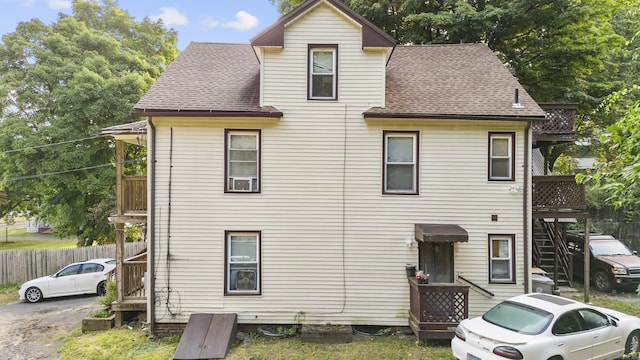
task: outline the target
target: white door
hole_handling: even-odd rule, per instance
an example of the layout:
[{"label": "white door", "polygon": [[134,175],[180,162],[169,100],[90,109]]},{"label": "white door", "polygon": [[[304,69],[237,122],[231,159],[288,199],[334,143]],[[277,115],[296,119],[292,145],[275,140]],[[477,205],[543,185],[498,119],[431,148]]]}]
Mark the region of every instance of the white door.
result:
[{"label": "white door", "polygon": [[85,264],[82,264],[82,268],[80,272],[77,276],[76,287],[76,293],[91,293],[96,292],[97,285],[101,280],[103,276],[102,271],[104,268],[102,265],[94,263],[89,263]]},{"label": "white door", "polygon": [[74,264],[76,265],[71,265],[59,271],[56,275],[52,277],[49,283],[49,296],[62,296],[71,294],[75,294],[77,275],[81,268],[81,264]]},{"label": "white door", "polygon": [[552,328],[552,333],[556,344],[563,355],[563,360],[585,360],[592,359],[592,352],[593,334],[585,329],[582,319],[577,311],[570,311],[559,316]]}]

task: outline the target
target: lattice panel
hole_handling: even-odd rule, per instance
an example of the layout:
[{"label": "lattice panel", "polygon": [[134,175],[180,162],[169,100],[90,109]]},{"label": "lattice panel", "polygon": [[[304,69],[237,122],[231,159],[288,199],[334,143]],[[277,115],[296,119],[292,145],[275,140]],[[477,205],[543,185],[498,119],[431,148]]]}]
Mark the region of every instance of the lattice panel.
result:
[{"label": "lattice panel", "polygon": [[465,294],[461,293],[447,292],[434,292],[432,293],[425,294],[422,299],[422,307],[421,321],[432,322],[437,322],[454,323],[459,322],[465,318]]},{"label": "lattice panel", "polygon": [[575,180],[553,181],[535,181],[534,179],[532,189],[532,202],[534,207],[541,208],[568,209],[581,209],[585,207],[585,196],[584,185],[575,183]]},{"label": "lattice panel", "polygon": [[576,113],[577,112],[576,108],[570,107],[555,107],[542,105],[542,107],[546,113],[546,118],[550,121],[534,122],[533,127],[534,133],[555,134],[571,134],[575,133],[575,129],[574,129]]}]

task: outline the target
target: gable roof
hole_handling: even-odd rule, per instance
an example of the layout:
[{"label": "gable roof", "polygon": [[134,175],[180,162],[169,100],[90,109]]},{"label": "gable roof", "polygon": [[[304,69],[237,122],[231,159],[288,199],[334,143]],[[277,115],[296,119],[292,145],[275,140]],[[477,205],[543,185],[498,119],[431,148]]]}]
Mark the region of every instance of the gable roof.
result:
[{"label": "gable roof", "polygon": [[134,115],[175,115],[179,113],[184,116],[192,115],[219,116],[258,116],[279,118],[283,114],[271,106],[261,107],[259,103],[260,66],[250,44],[197,43],[193,41],[179,55],[135,106]]},{"label": "gable roof", "polygon": [[[371,108],[364,113],[365,118],[413,118],[543,120],[546,114],[523,89],[516,79],[485,44],[457,44],[452,45],[400,46],[396,47],[386,69],[386,104],[384,108]],[[191,43],[166,70],[158,80],[136,105],[134,115],[250,116],[280,118],[283,114],[273,107],[259,105],[260,66],[250,44]],[[519,89],[519,102],[523,107],[513,107],[515,89]]]},{"label": "gable roof", "polygon": [[[486,44],[450,44],[446,45],[402,46],[396,47],[387,66],[386,79],[386,108],[372,108],[365,112],[364,117],[439,118],[544,120],[545,113],[523,89],[517,80],[492,52]],[[523,107],[514,107],[515,89],[519,89],[519,102]]]},{"label": "gable roof", "polygon": [[255,36],[250,41],[251,45],[258,47],[284,47],[284,30],[286,26],[297,18],[321,3],[326,3],[340,11],[346,16],[362,26],[362,47],[367,48],[394,47],[396,43],[395,39],[384,32],[356,12],[340,1],[336,0],[308,0],[280,18],[273,24]]}]

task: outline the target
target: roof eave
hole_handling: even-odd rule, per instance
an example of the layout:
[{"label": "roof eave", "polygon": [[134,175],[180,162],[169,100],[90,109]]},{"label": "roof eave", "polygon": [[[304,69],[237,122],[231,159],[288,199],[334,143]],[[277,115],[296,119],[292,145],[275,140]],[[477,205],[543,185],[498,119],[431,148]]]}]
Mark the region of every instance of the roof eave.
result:
[{"label": "roof eave", "polygon": [[363,115],[365,119],[373,119],[377,118],[390,119],[394,118],[403,119],[437,120],[447,119],[450,120],[488,120],[511,121],[548,121],[544,115],[528,115],[524,116],[510,115],[480,115],[458,114],[440,114],[418,113],[384,113],[365,111]]},{"label": "roof eave", "polygon": [[150,116],[193,117],[247,117],[270,118],[282,118],[283,114],[281,111],[274,110],[260,111],[234,111],[208,110],[183,110],[161,109],[134,109],[133,116]]}]

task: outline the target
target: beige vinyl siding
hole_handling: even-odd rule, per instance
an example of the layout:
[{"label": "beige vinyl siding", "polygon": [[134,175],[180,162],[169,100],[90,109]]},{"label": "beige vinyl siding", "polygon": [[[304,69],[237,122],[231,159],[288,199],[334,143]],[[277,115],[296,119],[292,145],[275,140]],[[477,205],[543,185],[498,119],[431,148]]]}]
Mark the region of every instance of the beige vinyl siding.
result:
[{"label": "beige vinyl siding", "polygon": [[[377,123],[348,118],[346,159],[344,149],[344,126],[310,126],[307,131],[296,130],[294,119],[262,128],[262,194],[224,194],[224,128],[261,128],[259,121],[233,119],[212,121],[215,127],[176,127],[173,131],[173,155],[171,203],[171,296],[169,303],[176,306],[170,311],[183,314],[175,318],[167,314],[164,298],[166,294],[167,230],[169,226],[168,182],[169,124],[157,127],[156,211],[157,247],[155,251],[157,267],[156,291],[161,295],[156,317],[165,321],[185,321],[189,313],[220,310],[238,312],[242,322],[296,322],[302,318],[306,321],[361,322],[373,321],[391,325],[405,325],[409,302],[403,264],[417,260],[417,247],[407,247],[405,240],[413,237],[414,223],[452,223],[460,225],[469,231],[469,243],[455,244],[456,272],[495,293],[495,299],[486,299],[471,290],[471,314],[479,313],[496,300],[523,292],[522,245],[522,195],[509,192],[510,182],[490,182],[486,180],[488,131],[518,131],[522,126],[508,126],[506,122],[478,125],[473,122],[461,122],[458,129],[450,131],[446,122],[421,121]],[[420,196],[381,195],[382,130],[391,128],[420,131]],[[254,230],[262,232],[262,296],[224,296],[224,230]],[[488,284],[488,237],[490,233],[516,234],[517,285]],[[521,129],[516,140],[518,152],[516,170],[522,169]],[[516,183],[522,185],[522,171],[516,171]],[[499,216],[499,222],[491,222],[491,213]]]},{"label": "beige vinyl siding", "polygon": [[[262,57],[261,67],[262,73],[261,104],[274,106],[285,113],[296,111],[296,107],[301,111],[335,111],[339,115],[344,114],[344,103],[366,109],[375,106],[384,106],[385,53],[381,50],[362,50],[362,38],[360,27],[324,3],[314,9],[311,16],[306,15],[285,27],[284,49],[267,49]],[[308,44],[315,45],[338,45],[338,101],[314,100],[307,100]]]},{"label": "beige vinyl siding", "polygon": [[[274,106],[285,114],[281,120],[230,118],[153,118],[157,128],[155,207],[156,322],[186,322],[191,312],[238,312],[240,323],[321,323],[380,324],[404,326],[408,325],[409,291],[404,265],[418,261],[417,247],[408,247],[405,240],[413,238],[415,223],[448,223],[460,225],[469,232],[469,242],[455,245],[455,271],[495,293],[495,299],[485,299],[471,290],[470,314],[477,314],[498,299],[523,292],[523,245],[522,194],[509,193],[510,184],[523,184],[523,125],[507,122],[453,121],[363,120],[363,111],[384,104],[384,52],[362,51],[360,29],[324,3],[286,28],[284,50],[271,49],[262,54],[263,104]],[[382,195],[382,130],[412,130],[420,133],[420,195]],[[224,231],[261,231],[262,294],[258,296],[224,296]],[[224,129],[261,129],[261,193],[224,193],[224,133]],[[338,101],[307,101],[307,44],[338,44]],[[517,285],[488,285],[488,238],[491,233],[516,234]],[[516,182],[487,182],[488,133],[492,131],[516,131]],[[492,213],[500,217],[498,222],[491,222]],[[173,126],[173,145],[169,137]]]}]

